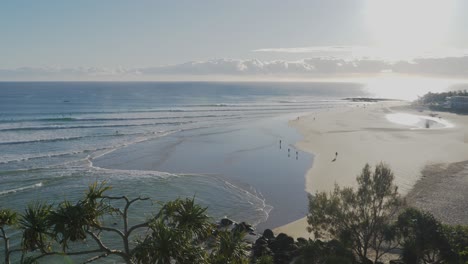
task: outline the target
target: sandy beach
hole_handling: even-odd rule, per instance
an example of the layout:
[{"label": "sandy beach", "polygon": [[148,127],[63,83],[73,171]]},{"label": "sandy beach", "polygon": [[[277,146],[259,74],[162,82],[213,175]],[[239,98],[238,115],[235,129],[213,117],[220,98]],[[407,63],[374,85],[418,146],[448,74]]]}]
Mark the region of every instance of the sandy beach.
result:
[{"label": "sandy beach", "polygon": [[[389,165],[395,174],[395,181],[401,194],[407,196],[409,204],[433,212],[436,216],[453,215],[455,220],[451,222],[446,217],[440,220],[450,223],[468,223],[468,214],[457,212],[468,201],[468,197],[463,193],[468,185],[467,165],[463,162],[468,160],[468,116],[445,113],[436,113],[430,111],[417,111],[404,102],[380,102],[373,104],[369,104],[333,110],[301,117],[297,120],[290,121],[290,125],[298,129],[304,138],[297,145],[300,149],[314,154],[314,163],[306,175],[305,190],[309,193],[332,190],[335,183],[344,186],[355,186],[355,179],[366,163],[373,165],[383,162]],[[308,237],[306,218],[302,218],[287,225],[276,228],[275,232],[285,232],[294,237]],[[400,123],[395,122],[393,117],[400,117],[401,113],[405,117],[419,118],[424,122],[413,125],[405,124],[404,120]],[[430,122],[431,129],[425,128],[425,122]],[[437,115],[429,118],[430,114]],[[426,116],[430,121],[425,121]]]}]

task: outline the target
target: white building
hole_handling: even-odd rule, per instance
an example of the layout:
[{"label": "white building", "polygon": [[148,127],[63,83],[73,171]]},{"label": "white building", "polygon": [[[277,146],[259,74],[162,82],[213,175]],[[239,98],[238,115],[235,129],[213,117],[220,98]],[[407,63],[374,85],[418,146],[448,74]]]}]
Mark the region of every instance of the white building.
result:
[{"label": "white building", "polygon": [[468,110],[468,96],[453,96],[449,98],[447,98],[450,106],[450,108],[457,110]]}]

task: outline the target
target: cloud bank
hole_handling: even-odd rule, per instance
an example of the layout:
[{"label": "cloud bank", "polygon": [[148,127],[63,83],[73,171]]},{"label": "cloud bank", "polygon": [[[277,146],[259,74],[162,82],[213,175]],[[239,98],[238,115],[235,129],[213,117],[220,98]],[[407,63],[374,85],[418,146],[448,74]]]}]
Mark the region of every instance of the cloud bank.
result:
[{"label": "cloud bank", "polygon": [[223,76],[250,78],[298,78],[302,79],[325,78],[358,77],[372,76],[389,72],[401,74],[430,77],[455,78],[468,78],[468,56],[460,57],[432,58],[420,58],[409,61],[400,61],[392,62],[375,59],[358,59],[348,60],[329,57],[304,59],[293,61],[278,60],[266,61],[255,59],[244,60],[238,59],[217,59],[205,61],[196,61],[172,65],[138,68],[124,68],[120,67],[115,69],[90,67],[69,68],[35,67],[25,67],[13,69],[0,69],[0,80],[6,81],[13,80],[141,80],[176,79],[183,76],[189,78]]}]

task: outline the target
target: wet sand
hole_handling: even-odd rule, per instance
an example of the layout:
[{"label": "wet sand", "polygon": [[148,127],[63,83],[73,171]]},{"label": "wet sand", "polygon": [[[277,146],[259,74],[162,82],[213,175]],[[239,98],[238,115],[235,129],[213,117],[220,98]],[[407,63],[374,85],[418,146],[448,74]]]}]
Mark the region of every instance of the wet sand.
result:
[{"label": "wet sand", "polygon": [[[314,163],[311,169],[306,173],[306,192],[313,194],[319,191],[331,191],[335,183],[344,186],[356,186],[355,178],[366,163],[373,165],[383,161],[391,167],[395,175],[395,181],[402,195],[408,195],[408,199],[412,205],[435,212],[440,210],[440,215],[455,215],[454,211],[461,210],[460,208],[444,206],[446,204],[462,203],[467,204],[468,198],[462,191],[467,188],[455,187],[448,192],[448,188],[454,185],[462,186],[468,182],[466,174],[466,166],[459,171],[447,170],[441,176],[435,164],[449,164],[462,162],[468,160],[468,116],[464,116],[447,113],[438,113],[442,120],[450,122],[454,127],[429,129],[390,122],[386,115],[402,113],[428,117],[431,112],[427,111],[420,112],[409,107],[408,103],[396,102],[381,102],[363,106],[332,110],[327,112],[305,116],[290,122],[292,126],[296,127],[305,138],[296,145],[301,149],[314,154]],[[301,236],[305,237],[309,235],[305,229],[307,225],[305,218],[275,229],[276,232],[285,232],[295,237]],[[428,179],[434,180],[438,177],[443,177],[442,183],[432,186]],[[456,221],[468,223],[466,215],[459,215]]]}]

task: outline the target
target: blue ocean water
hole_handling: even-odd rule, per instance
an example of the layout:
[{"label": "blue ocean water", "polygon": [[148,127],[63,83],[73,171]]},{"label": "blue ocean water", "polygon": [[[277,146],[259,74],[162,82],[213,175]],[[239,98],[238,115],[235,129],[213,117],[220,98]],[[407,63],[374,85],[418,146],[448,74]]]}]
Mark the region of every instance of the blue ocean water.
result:
[{"label": "blue ocean water", "polygon": [[[245,83],[163,82],[139,83],[35,82],[12,83],[4,82],[0,84],[0,207],[7,207],[21,212],[29,202],[39,200],[53,202],[78,199],[89,184],[97,180],[107,180],[114,188],[111,193],[132,196],[148,196],[161,202],[178,197],[195,197],[201,203],[209,207],[210,214],[215,218],[228,216],[236,220],[274,227],[294,219],[306,212],[304,185],[304,174],[312,163],[312,156],[295,149],[294,145],[301,137],[287,124],[288,120],[309,112],[322,111],[351,104],[341,98],[365,95],[359,85],[342,83]],[[146,203],[135,209],[135,221],[151,214],[154,204]],[[298,195],[285,197],[289,193]],[[279,139],[283,145],[279,149]]]}]

